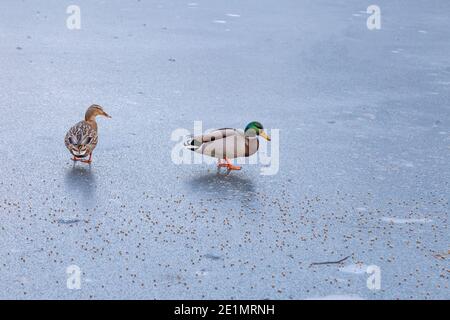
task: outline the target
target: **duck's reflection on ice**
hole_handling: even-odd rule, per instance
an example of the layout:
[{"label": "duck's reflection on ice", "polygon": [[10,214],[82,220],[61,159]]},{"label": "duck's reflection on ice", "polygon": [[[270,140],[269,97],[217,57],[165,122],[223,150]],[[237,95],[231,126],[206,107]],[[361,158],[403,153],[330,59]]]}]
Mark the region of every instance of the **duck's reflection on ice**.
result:
[{"label": "duck's reflection on ice", "polygon": [[72,196],[77,197],[84,201],[90,201],[95,199],[96,186],[96,180],[95,175],[93,171],[90,166],[81,166],[78,164],[74,164],[74,166],[67,170],[65,178],[65,185],[67,189]]},{"label": "duck's reflection on ice", "polygon": [[235,196],[250,197],[255,191],[255,185],[251,178],[241,177],[237,175],[209,174],[203,174],[205,175],[198,176],[188,181],[189,188],[196,192],[200,192],[220,196],[220,197],[229,196]]}]

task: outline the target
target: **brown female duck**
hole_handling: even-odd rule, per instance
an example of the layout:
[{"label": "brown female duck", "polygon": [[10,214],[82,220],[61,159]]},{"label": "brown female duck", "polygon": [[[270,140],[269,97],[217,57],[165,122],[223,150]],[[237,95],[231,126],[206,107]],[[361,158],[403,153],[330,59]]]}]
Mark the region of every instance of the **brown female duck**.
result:
[{"label": "brown female duck", "polygon": [[[103,109],[101,106],[93,104],[87,110],[85,116],[85,120],[79,122],[72,127],[67,133],[65,137],[65,144],[66,146],[73,156],[72,160],[88,163],[92,163],[92,153],[96,146],[98,141],[98,129],[96,120],[96,116],[104,116],[108,118],[112,118]],[[83,160],[88,156],[90,157],[86,160]]]}]

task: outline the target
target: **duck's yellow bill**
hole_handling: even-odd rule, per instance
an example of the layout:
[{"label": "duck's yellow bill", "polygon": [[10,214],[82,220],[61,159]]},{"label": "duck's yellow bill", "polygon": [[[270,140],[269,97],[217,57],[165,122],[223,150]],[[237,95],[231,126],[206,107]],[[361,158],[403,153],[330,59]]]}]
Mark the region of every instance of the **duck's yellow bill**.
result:
[{"label": "duck's yellow bill", "polygon": [[268,141],[271,141],[271,138],[263,131],[261,129],[259,135],[261,136]]}]

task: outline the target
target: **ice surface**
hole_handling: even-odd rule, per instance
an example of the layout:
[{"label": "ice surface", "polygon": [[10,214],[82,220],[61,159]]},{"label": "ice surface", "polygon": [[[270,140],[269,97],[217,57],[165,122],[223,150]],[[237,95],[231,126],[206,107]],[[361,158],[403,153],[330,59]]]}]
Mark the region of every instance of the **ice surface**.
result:
[{"label": "ice surface", "polygon": [[[364,2],[353,0],[217,1],[75,1],[81,7],[81,30],[66,29],[66,1],[0,1],[0,113],[1,176],[0,181],[0,298],[118,298],[305,299],[314,297],[379,299],[400,298],[450,298],[448,261],[434,256],[448,250],[450,111],[450,32],[450,1],[377,1],[382,13],[382,30],[367,30]],[[195,120],[202,120],[205,128],[230,127],[242,128],[252,120],[261,121],[267,129],[280,129],[280,171],[274,176],[261,176],[261,165],[244,165],[242,171],[218,176],[213,165],[176,165],[171,161],[172,131],[182,128],[192,131]],[[92,166],[71,163],[63,141],[67,129],[82,118],[86,107],[93,103],[101,104],[113,119],[99,119],[99,141]],[[382,290],[368,290],[366,273],[342,272],[341,268],[351,264],[380,266]],[[81,269],[81,290],[68,290],[66,268],[74,264]],[[310,266],[312,262],[335,261],[349,256],[344,264]]]}]

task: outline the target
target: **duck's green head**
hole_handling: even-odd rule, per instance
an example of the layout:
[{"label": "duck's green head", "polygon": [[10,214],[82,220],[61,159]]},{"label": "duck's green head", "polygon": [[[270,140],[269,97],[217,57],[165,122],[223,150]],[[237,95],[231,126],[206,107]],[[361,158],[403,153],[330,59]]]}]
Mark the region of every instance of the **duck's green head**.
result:
[{"label": "duck's green head", "polygon": [[257,135],[262,137],[268,141],[269,141],[272,139],[264,132],[263,127],[261,123],[256,121],[253,121],[248,124],[245,129],[245,134],[248,136],[253,136]]}]

